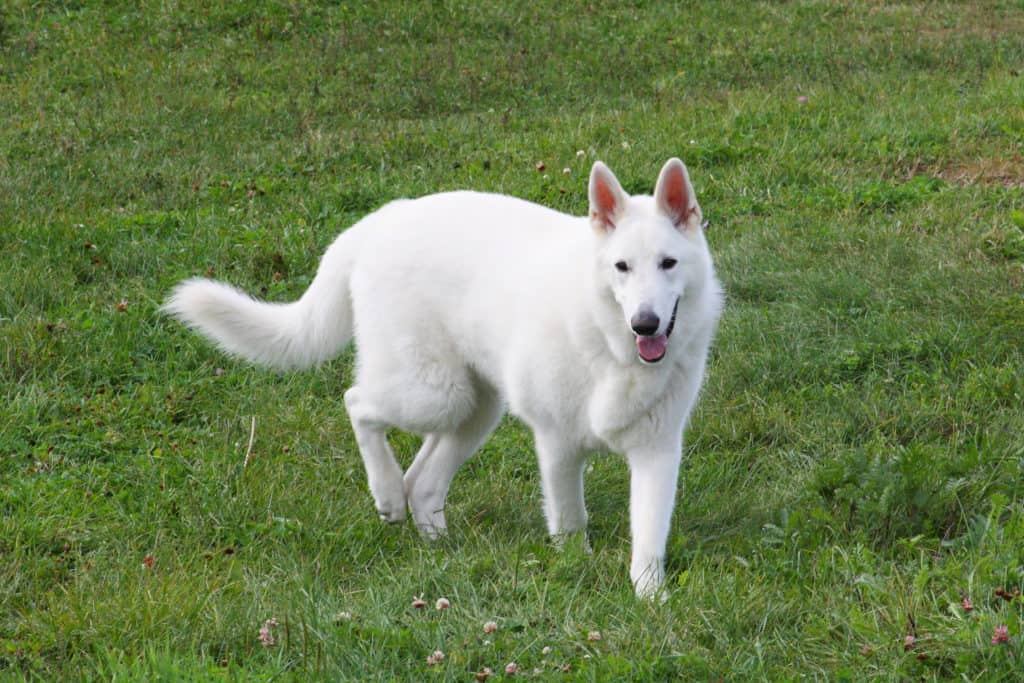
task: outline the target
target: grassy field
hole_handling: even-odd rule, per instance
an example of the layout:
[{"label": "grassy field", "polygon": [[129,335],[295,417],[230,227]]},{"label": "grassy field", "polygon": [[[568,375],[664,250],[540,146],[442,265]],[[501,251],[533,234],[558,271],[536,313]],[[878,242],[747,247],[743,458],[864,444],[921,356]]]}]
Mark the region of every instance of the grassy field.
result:
[{"label": "grassy field", "polygon": [[[8,1],[0,14],[0,678],[130,680],[470,680],[485,667],[545,680],[1021,679],[1024,665],[1024,480],[1024,3],[1002,2],[523,3],[49,2]],[[510,418],[457,477],[449,502],[450,538],[429,545],[409,526],[387,528],[377,520],[341,398],[351,374],[351,352],[313,371],[282,376],[232,361],[157,312],[172,284],[207,272],[275,301],[299,296],[333,236],[387,200],[456,188],[502,191],[580,215],[590,163],[604,159],[630,192],[650,192],[658,169],[673,154],[687,162],[710,227],[708,237],[729,298],[701,403],[691,425],[668,558],[671,597],[663,607],[636,602],[629,581],[628,476],[619,457],[596,457],[587,476],[593,555],[546,540],[531,436]],[[417,440],[395,433],[394,446],[407,464]]]}]

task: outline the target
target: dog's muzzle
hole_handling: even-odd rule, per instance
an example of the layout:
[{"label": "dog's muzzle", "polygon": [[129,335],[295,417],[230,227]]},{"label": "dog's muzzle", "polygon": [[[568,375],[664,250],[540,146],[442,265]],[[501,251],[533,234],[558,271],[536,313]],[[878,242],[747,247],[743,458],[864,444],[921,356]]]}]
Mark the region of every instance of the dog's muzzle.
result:
[{"label": "dog's muzzle", "polygon": [[[642,362],[652,364],[660,362],[667,352],[668,339],[674,329],[679,301],[678,297],[673,307],[672,316],[665,333],[660,335],[648,334],[642,334],[645,330],[650,329],[650,325],[645,325],[645,320],[640,320],[633,324],[638,355]],[[656,331],[656,327],[651,332]]]}]

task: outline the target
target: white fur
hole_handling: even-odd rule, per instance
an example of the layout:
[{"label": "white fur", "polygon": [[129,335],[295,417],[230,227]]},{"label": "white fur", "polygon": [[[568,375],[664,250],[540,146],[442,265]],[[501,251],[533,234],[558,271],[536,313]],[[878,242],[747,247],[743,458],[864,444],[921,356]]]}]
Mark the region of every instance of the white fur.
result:
[{"label": "white fur", "polygon": [[[379,515],[389,523],[403,520],[408,507],[418,527],[431,538],[445,531],[444,501],[457,468],[477,450],[507,408],[534,431],[549,532],[556,538],[585,529],[587,518],[582,491],[586,452],[601,448],[625,454],[631,471],[632,580],[638,596],[660,596],[665,548],[674,503],[684,428],[701,386],[708,351],[723,301],[700,224],[700,211],[684,166],[675,158],[664,166],[654,196],[627,196],[610,170],[598,161],[590,174],[590,219],[573,217],[511,197],[467,192],[452,192],[390,203],[344,232],[325,253],[314,282],[297,303],[262,304],[226,285],[198,278],[181,283],[164,308],[232,354],[274,367],[306,367],[339,353],[354,332],[358,353],[355,384],[344,394]],[[642,310],[659,318],[657,334],[665,334],[677,300],[676,322],[663,359],[655,364],[640,360],[631,321]],[[404,476],[384,436],[391,426],[426,436],[414,461]],[[666,270],[667,257],[678,262]]]}]

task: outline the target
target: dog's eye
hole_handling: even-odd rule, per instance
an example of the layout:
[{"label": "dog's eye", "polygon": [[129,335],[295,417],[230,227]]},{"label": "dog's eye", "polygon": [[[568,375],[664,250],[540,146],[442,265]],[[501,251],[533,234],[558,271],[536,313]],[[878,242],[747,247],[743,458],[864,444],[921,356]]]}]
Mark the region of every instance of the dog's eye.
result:
[{"label": "dog's eye", "polygon": [[673,258],[664,258],[660,264],[660,268],[664,270],[669,270],[673,268],[677,264],[677,260]]},{"label": "dog's eye", "polygon": [[616,269],[620,272],[625,273],[629,271],[629,265],[624,261],[619,261],[614,264]]}]

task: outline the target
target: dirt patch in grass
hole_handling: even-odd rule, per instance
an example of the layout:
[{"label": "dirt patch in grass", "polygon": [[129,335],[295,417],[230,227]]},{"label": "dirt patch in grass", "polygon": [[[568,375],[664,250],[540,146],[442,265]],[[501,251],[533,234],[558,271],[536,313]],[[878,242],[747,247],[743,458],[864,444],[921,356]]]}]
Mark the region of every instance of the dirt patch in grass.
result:
[{"label": "dirt patch in grass", "polygon": [[986,158],[950,161],[943,163],[931,163],[916,159],[910,163],[897,168],[891,177],[904,178],[909,181],[918,176],[936,177],[952,185],[959,187],[979,186],[986,187],[1024,188],[1024,158],[1017,156],[1009,158]]},{"label": "dirt patch in grass", "polygon": [[1024,159],[1018,156],[1007,159],[996,159],[986,158],[952,163],[943,168],[934,171],[934,174],[949,183],[959,186],[1000,186],[1008,188],[1024,188]]}]

